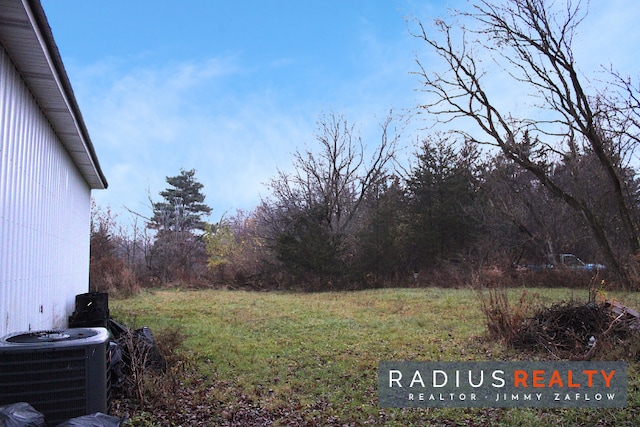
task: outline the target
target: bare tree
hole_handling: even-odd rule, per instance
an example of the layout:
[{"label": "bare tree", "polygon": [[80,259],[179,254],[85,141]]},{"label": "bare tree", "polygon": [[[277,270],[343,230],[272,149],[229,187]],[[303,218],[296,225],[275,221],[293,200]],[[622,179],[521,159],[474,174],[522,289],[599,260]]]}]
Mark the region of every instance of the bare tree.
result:
[{"label": "bare tree", "polygon": [[339,252],[344,251],[344,237],[355,232],[352,228],[360,206],[370,188],[385,176],[385,171],[394,155],[398,137],[389,135],[392,118],[387,118],[381,125],[381,138],[378,145],[366,147],[361,138],[342,115],[330,114],[319,119],[316,139],[320,148],[316,150],[295,151],[293,173],[279,172],[277,177],[270,182],[271,197],[262,201],[258,212],[263,226],[268,226],[267,238],[282,251],[281,256],[289,256],[310,263],[306,267],[316,273],[324,273],[329,266],[335,267]]},{"label": "bare tree", "polygon": [[319,205],[323,207],[323,220],[333,233],[342,233],[350,224],[368,190],[380,177],[394,154],[396,139],[389,140],[387,132],[391,121],[389,117],[381,126],[382,133],[380,143],[375,149],[368,163],[365,159],[365,148],[360,136],[356,135],[353,126],[342,116],[333,114],[323,117],[318,123],[318,131],[316,139],[320,147],[319,151],[307,150],[303,152],[296,151],[294,161],[295,171],[291,176],[280,175],[280,182],[274,182],[275,185],[288,183],[302,192],[304,196],[304,203],[311,205]]},{"label": "bare tree", "polygon": [[[460,118],[471,119],[490,140],[481,140],[465,131],[465,136],[473,141],[497,146],[507,158],[529,171],[553,194],[582,215],[602,250],[607,262],[617,272],[626,275],[620,258],[638,253],[640,246],[637,221],[629,205],[621,169],[619,152],[623,148],[634,151],[637,141],[636,129],[629,125],[630,135],[622,139],[617,125],[627,117],[638,117],[628,90],[627,80],[618,80],[619,98],[595,91],[577,69],[571,45],[578,26],[585,15],[580,3],[568,2],[562,7],[545,0],[507,0],[498,4],[484,0],[479,0],[471,13],[457,13],[456,17],[476,27],[472,28],[460,24],[452,25],[442,20],[435,20],[435,26],[442,38],[430,35],[422,23],[418,22],[414,35],[423,40],[446,63],[447,69],[444,73],[429,72],[418,59],[419,74],[424,84],[424,91],[434,97],[421,107],[442,121],[449,123]],[[628,237],[626,253],[615,252],[602,219],[579,192],[574,192],[553,178],[550,167],[557,159],[568,165],[584,153],[593,153],[597,158],[615,198],[619,219]],[[528,117],[514,117],[511,111],[502,111],[489,90],[487,70],[481,67],[486,63],[499,64],[500,78],[519,84],[536,102],[527,112]],[[457,33],[462,37],[459,44],[454,41]]]}]

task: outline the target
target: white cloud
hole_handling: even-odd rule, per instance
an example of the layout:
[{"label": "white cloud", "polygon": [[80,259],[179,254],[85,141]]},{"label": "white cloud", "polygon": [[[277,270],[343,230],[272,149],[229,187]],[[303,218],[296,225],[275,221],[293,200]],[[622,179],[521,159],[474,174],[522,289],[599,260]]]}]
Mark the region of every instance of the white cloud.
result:
[{"label": "white cloud", "polygon": [[[314,116],[307,111],[296,111],[295,106],[278,104],[277,94],[257,94],[228,89],[226,85],[238,68],[221,60],[210,60],[200,63],[183,63],[156,69],[137,69],[125,74],[115,67],[105,66],[88,68],[85,79],[110,80],[96,72],[109,73],[111,81],[98,90],[77,92],[79,101],[102,165],[110,185],[108,190],[93,193],[97,201],[117,209],[124,205],[135,210],[148,210],[148,190],[156,200],[157,193],[166,188],[165,177],[177,174],[180,168],[196,168],[198,179],[204,184],[208,202],[219,215],[239,208],[250,209],[256,206],[264,184],[275,174],[277,165],[288,161],[296,146],[311,135]],[[74,70],[76,80],[83,80],[83,70]],[[78,87],[90,87],[84,80]]]},{"label": "white cloud", "polygon": [[[337,70],[344,64],[335,64],[336,72],[324,79],[320,70],[306,68],[303,60],[280,52],[261,63],[237,55],[156,65],[137,59],[130,65],[114,59],[82,68],[72,67],[72,80],[101,162],[110,183],[108,191],[94,193],[99,202],[108,203],[117,209],[123,204],[135,209],[148,205],[147,188],[154,198],[166,187],[165,176],[177,174],[180,168],[195,168],[216,216],[237,208],[252,209],[267,190],[263,184],[275,176],[277,168],[288,170],[292,162],[292,153],[298,148],[313,147],[317,120],[322,112],[343,114],[361,132],[364,143],[377,144],[380,136],[379,125],[392,107],[396,113],[414,107],[423,95],[419,90],[419,78],[409,72],[418,70],[413,61],[416,55],[429,67],[435,66],[425,45],[409,35],[388,38],[365,21],[360,27],[359,48],[348,58],[336,58],[336,61],[353,61],[347,74]],[[497,96],[505,102],[514,101],[517,108],[522,108],[524,102],[513,95],[518,90],[505,86],[503,76],[494,80]],[[611,12],[602,16],[600,25],[607,27],[617,18]],[[409,132],[423,126],[420,119],[415,119]],[[405,133],[405,142],[415,140],[415,134]],[[443,7],[429,12],[441,13]]]},{"label": "white cloud", "polygon": [[103,168],[110,184],[109,189],[93,193],[97,201],[118,210],[123,205],[135,210],[148,210],[148,190],[156,200],[158,192],[166,188],[165,177],[177,174],[180,168],[195,168],[215,217],[239,208],[247,210],[255,207],[267,190],[264,184],[275,177],[277,169],[290,169],[295,149],[314,144],[317,120],[323,111],[341,113],[362,132],[364,141],[379,142],[379,125],[391,107],[403,104],[403,97],[413,98],[413,79],[406,70],[411,64],[401,64],[400,46],[386,45],[372,38],[361,58],[368,58],[361,76],[354,76],[317,97],[314,87],[301,93],[299,81],[293,81],[291,87],[270,83],[260,84],[253,74],[265,73],[269,69],[284,72],[293,62],[286,59],[276,65],[241,67],[237,57],[178,63],[158,67],[149,65],[128,69],[116,61],[93,65],[84,69],[72,67],[73,79],[78,99]]}]

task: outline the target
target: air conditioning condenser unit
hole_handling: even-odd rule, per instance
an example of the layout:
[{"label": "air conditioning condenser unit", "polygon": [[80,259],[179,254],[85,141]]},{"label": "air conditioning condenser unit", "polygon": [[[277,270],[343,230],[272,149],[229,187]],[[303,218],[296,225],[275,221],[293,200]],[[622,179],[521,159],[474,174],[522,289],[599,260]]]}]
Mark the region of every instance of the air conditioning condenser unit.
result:
[{"label": "air conditioning condenser unit", "polygon": [[68,419],[99,412],[108,413],[109,379],[108,357],[109,333],[105,328],[72,328],[62,330],[19,333],[8,335],[0,339],[0,405],[22,402],[26,402],[45,415],[47,422],[53,425]]}]

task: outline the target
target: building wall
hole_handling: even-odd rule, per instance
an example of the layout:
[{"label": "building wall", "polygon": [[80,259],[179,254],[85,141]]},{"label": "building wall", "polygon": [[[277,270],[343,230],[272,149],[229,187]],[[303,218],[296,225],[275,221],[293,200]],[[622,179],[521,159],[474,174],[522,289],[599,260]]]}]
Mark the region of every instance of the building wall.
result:
[{"label": "building wall", "polygon": [[75,295],[88,292],[90,217],[90,189],[62,145],[5,51],[0,44],[0,337],[11,332],[51,329],[66,327],[68,317],[74,309]]}]

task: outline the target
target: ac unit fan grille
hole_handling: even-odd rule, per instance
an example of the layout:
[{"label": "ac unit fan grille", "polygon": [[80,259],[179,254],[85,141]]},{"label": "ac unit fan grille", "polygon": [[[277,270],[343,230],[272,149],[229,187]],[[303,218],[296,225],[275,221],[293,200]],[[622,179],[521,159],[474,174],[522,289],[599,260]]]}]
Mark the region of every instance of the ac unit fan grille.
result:
[{"label": "ac unit fan grille", "polygon": [[85,350],[81,348],[46,352],[41,351],[12,353],[0,355],[0,404],[6,404],[18,401],[26,401],[50,418],[63,420],[84,413],[86,406],[86,393]]}]

